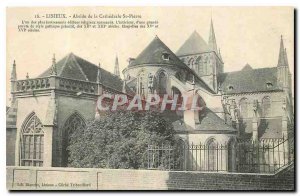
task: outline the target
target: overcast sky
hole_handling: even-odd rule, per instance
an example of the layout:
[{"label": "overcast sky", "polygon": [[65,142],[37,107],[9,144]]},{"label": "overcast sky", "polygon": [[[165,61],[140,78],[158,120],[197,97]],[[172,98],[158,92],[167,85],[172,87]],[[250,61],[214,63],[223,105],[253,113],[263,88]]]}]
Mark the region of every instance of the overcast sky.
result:
[{"label": "overcast sky", "polygon": [[[232,71],[239,70],[248,62],[253,68],[277,66],[280,38],[282,33],[287,51],[291,73],[293,73],[294,61],[294,30],[293,7],[249,7],[245,8],[237,7],[228,8],[224,7],[168,7],[116,8],[102,7],[82,8],[75,8],[50,8],[45,9],[39,8],[30,9],[10,8],[7,13],[7,81],[9,81],[11,65],[14,59],[16,60],[18,79],[25,78],[27,71],[30,77],[35,77],[48,68],[51,64],[52,53],[56,54],[57,61],[71,52],[95,64],[101,63],[103,69],[113,72],[115,58],[117,53],[119,58],[120,70],[125,68],[129,57],[136,57],[152,40],[156,35],[175,53],[195,29],[207,42],[208,38],[211,16],[213,20],[218,47],[220,47],[224,63],[225,71]],[[53,30],[43,30],[38,33],[26,33],[18,32],[17,25],[22,19],[31,20],[36,13],[43,15],[47,13],[86,14],[125,13],[140,14],[144,20],[159,20],[159,29],[115,29]],[[9,92],[9,82],[7,82],[7,92]]]}]

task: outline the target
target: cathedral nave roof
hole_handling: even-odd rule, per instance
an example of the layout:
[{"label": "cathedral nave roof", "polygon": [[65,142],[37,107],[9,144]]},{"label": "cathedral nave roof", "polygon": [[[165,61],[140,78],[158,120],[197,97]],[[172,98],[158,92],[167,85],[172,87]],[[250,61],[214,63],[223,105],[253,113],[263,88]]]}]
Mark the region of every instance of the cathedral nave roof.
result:
[{"label": "cathedral nave roof", "polygon": [[218,80],[218,81],[221,85],[221,89],[227,94],[241,93],[250,92],[258,92],[273,91],[280,90],[280,89],[277,83],[277,68],[273,67],[254,69],[249,65],[247,64],[243,69],[239,71],[223,73],[219,75]]}]

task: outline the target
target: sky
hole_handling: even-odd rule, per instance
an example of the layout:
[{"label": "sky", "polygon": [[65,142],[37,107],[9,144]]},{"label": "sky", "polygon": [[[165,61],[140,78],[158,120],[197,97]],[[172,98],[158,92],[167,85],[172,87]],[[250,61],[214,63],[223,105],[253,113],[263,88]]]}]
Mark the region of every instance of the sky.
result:
[{"label": "sky", "polygon": [[[7,98],[9,97],[10,87],[9,81],[12,62],[16,59],[18,79],[25,79],[27,71],[30,78],[36,77],[50,66],[53,53],[55,53],[57,61],[71,52],[95,64],[101,63],[101,67],[113,73],[116,54],[118,58],[121,71],[128,65],[127,59],[131,57],[135,58],[153,39],[156,35],[175,53],[184,42],[195,30],[208,42],[210,23],[213,19],[214,28],[218,47],[221,49],[225,72],[240,70],[248,63],[254,68],[277,66],[279,51],[280,38],[282,34],[286,49],[291,73],[294,75],[294,11],[292,7],[116,7],[63,7],[41,8],[7,8],[7,53],[6,74],[7,82],[6,86]],[[140,14],[143,20],[158,20],[160,28],[152,29],[107,29],[43,30],[39,32],[18,32],[17,26],[23,19],[28,20],[32,19],[35,14],[50,14],[53,13],[80,14]]]}]

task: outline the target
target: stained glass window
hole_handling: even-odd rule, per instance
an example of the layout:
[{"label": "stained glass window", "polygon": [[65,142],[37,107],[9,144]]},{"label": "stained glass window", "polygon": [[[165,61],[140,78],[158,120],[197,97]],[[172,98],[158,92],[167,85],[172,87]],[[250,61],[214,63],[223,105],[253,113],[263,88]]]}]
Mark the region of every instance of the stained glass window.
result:
[{"label": "stained glass window", "polygon": [[24,125],[21,134],[21,166],[43,166],[44,143],[44,135],[43,126],[39,118],[33,113],[31,116]]},{"label": "stained glass window", "polygon": [[262,114],[263,112],[262,116],[264,117],[268,117],[270,114],[271,106],[271,102],[270,97],[264,97],[262,101]]},{"label": "stained glass window", "polygon": [[247,98],[242,98],[240,101],[240,113],[243,118],[247,118],[248,116],[248,102]]},{"label": "stained glass window", "polygon": [[212,139],[207,143],[208,153],[208,169],[209,171],[213,171],[217,170],[217,165],[216,167],[217,161],[216,162],[217,154],[217,144],[215,140],[216,139]]},{"label": "stained glass window", "polygon": [[63,131],[64,135],[63,142],[63,166],[67,166],[68,162],[69,153],[67,148],[69,145],[71,141],[71,138],[72,134],[77,133],[84,130],[86,126],[86,124],[83,118],[76,112],[70,116],[66,121],[64,125]]}]

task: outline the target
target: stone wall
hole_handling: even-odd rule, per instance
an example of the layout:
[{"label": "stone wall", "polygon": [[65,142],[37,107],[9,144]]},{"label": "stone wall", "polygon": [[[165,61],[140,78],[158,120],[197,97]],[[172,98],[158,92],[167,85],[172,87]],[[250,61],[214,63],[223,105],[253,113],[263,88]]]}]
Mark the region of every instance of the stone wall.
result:
[{"label": "stone wall", "polygon": [[7,166],[7,189],[12,190],[24,190],[28,189],[43,190],[55,189],[58,190],[66,190],[70,189],[79,190],[163,190],[288,190],[290,191],[295,190],[294,183],[294,165],[290,165],[275,174],[249,174],[227,173],[209,173],[201,172],[179,171],[134,170],[118,169],[67,168],[57,168],[17,167]]},{"label": "stone wall", "polygon": [[9,166],[15,165],[15,152],[16,130],[15,128],[7,128],[6,131],[6,165]]}]

